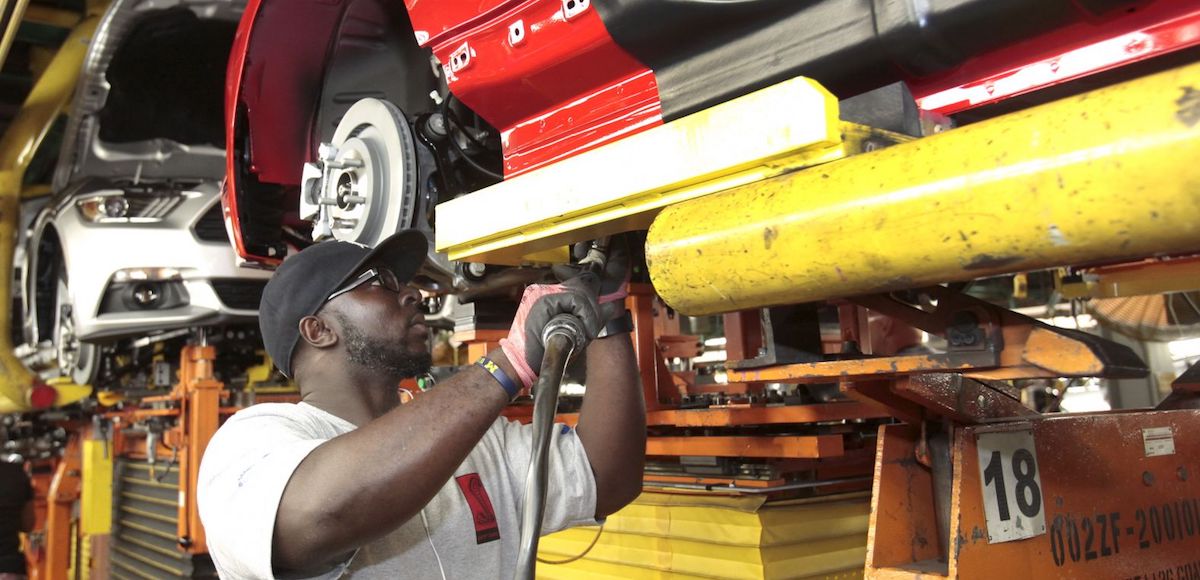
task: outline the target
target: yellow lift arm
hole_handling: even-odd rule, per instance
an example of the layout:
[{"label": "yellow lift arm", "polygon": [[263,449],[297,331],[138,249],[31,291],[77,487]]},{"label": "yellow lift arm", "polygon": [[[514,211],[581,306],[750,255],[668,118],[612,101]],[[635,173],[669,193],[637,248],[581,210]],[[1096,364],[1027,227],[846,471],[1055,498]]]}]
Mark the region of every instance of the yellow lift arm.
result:
[{"label": "yellow lift arm", "polygon": [[[24,173],[52,123],[70,102],[91,37],[99,21],[99,17],[90,17],[76,26],[33,87],[21,108],[0,141],[0,272],[12,273],[13,268],[14,244],[17,238],[15,230],[19,227],[20,205]],[[36,379],[14,355],[9,332],[0,332],[0,413],[26,410],[30,408],[28,395]],[[13,313],[8,308],[13,289],[11,273],[0,277],[0,296],[5,296],[5,304],[0,307],[0,328],[10,328]],[[77,399],[85,389],[71,389]],[[61,390],[57,404],[66,403]]]}]

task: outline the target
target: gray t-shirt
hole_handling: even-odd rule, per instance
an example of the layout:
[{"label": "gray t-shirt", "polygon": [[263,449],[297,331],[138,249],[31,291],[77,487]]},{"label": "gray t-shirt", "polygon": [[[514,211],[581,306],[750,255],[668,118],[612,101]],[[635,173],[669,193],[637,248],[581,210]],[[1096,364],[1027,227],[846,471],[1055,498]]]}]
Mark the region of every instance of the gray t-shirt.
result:
[{"label": "gray t-shirt", "polygon": [[[496,578],[510,574],[516,566],[525,480],[532,447],[532,427],[498,418],[451,478],[423,510],[429,531],[419,515],[380,539],[361,547],[347,562],[319,578],[440,578],[439,561],[446,578]],[[313,406],[302,404],[259,404],[238,412],[218,430],[205,452],[198,479],[198,507],[206,530],[208,547],[222,579],[272,579],[271,546],[276,513],[285,486],[299,463],[321,443],[355,429],[354,425]],[[551,442],[549,483],[543,534],[578,525],[595,524],[596,483],[582,444],[572,428],[557,425]]]}]

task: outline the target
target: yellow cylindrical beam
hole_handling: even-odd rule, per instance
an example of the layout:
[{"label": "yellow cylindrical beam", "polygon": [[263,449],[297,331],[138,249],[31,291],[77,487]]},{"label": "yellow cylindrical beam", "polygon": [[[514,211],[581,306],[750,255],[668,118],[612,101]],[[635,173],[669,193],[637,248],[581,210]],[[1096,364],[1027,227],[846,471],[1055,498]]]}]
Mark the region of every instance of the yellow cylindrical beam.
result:
[{"label": "yellow cylindrical beam", "polygon": [[1200,250],[1200,64],[1194,64],[962,128],[674,205],[663,211],[650,226],[646,249],[651,277],[657,292],[682,314],[697,315],[879,292],[1050,267]]},{"label": "yellow cylindrical beam", "polygon": [[33,377],[15,356],[8,332],[12,315],[9,307],[12,288],[13,246],[19,221],[20,201],[24,174],[35,152],[54,121],[70,101],[90,39],[100,18],[90,18],[77,26],[67,38],[45,71],[34,85],[22,106],[0,140],[0,273],[0,295],[6,300],[0,310],[0,344],[0,407],[20,410],[30,408],[27,396]]}]

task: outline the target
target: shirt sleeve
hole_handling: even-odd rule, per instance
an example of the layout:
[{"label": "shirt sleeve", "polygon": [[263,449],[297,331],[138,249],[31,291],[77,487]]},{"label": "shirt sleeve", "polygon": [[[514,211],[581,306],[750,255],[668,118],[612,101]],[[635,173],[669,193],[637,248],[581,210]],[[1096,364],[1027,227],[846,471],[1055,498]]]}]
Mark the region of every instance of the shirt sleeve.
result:
[{"label": "shirt sleeve", "polygon": [[315,438],[293,419],[281,414],[261,413],[244,417],[235,416],[216,432],[205,452],[198,479],[198,508],[206,533],[208,549],[223,579],[275,579],[271,562],[274,524],[283,491],[295,470],[311,451],[323,443],[326,439]]},{"label": "shirt sleeve", "polygon": [[[553,428],[548,460],[548,487],[542,534],[548,534],[570,527],[584,525],[595,525],[596,487],[594,474],[582,443],[575,430],[567,425],[556,423]],[[523,512],[525,487],[533,446],[533,426],[501,418],[497,422],[503,434],[503,440],[513,497],[517,498],[518,513]]]}]

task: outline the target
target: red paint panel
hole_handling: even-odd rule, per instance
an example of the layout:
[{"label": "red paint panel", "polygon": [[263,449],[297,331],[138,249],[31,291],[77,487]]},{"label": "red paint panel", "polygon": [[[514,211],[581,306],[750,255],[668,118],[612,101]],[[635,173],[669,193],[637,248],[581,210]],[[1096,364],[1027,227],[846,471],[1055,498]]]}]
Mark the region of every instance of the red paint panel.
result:
[{"label": "red paint panel", "polygon": [[[596,11],[582,0],[544,0],[504,3],[479,1],[472,12],[461,6],[433,9],[426,1],[408,0],[409,14],[418,30],[430,32],[429,44],[442,64],[450,87],[455,96],[503,133],[505,173],[509,177],[660,124],[661,112],[653,73],[613,42]],[[569,14],[568,5],[582,7],[576,14]]]},{"label": "red paint panel", "polygon": [[[313,149],[312,128],[328,47],[323,42],[301,42],[296,39],[329,39],[338,24],[346,4],[343,0],[249,0],[236,33],[227,70],[225,103],[227,178],[222,195],[223,210],[229,228],[233,233],[235,251],[242,258],[272,265],[279,264],[280,258],[251,255],[245,248],[238,212],[237,195],[230,180],[238,173],[238,164],[250,164],[243,169],[265,183],[295,185],[299,183],[301,167]],[[248,135],[249,151],[241,151],[235,142],[239,135]],[[245,115],[239,120],[239,109]]]},{"label": "red paint panel", "polygon": [[565,106],[551,108],[538,115],[521,121],[503,131],[505,174],[510,177],[588,150],[662,124],[661,110],[655,78],[651,71],[645,70],[588,94]]},{"label": "red paint panel", "polygon": [[950,114],[998,102],[1002,100],[1179,50],[1200,45],[1200,8],[1194,1],[1155,2],[1139,10],[1099,22],[1083,22],[1064,27],[1042,36],[975,58],[949,75],[910,82],[921,109]]},{"label": "red paint panel", "polygon": [[509,0],[405,0],[405,5],[413,22],[417,39],[422,46],[453,29],[460,28],[478,18],[483,17],[495,10],[504,10],[506,5],[517,4]]},{"label": "red paint panel", "polygon": [[[227,120],[235,113],[234,102],[245,109],[249,123],[252,170],[262,182],[293,184],[299,183],[301,165],[315,148],[312,142],[312,124],[328,51],[324,43],[295,41],[304,38],[330,39],[344,9],[344,2],[332,0],[291,0],[283,1],[264,2],[251,25],[253,34],[247,35],[245,52],[235,52],[246,60],[242,67],[240,92],[235,99],[227,98]],[[248,24],[244,17],[238,33]]]},{"label": "red paint panel", "polygon": [[247,56],[250,33],[256,19],[262,0],[249,0],[238,25],[231,50],[227,70],[225,86],[225,109],[226,149],[230,149],[232,145],[235,107],[240,93],[242,78]]},{"label": "red paint panel", "polygon": [[226,179],[222,183],[221,202],[227,230],[231,232],[236,254],[245,259],[259,258],[246,253],[240,222],[237,211],[237,198],[235,189],[231,182],[231,176],[236,175],[237,169],[237,160],[233,153],[237,104],[241,89],[241,83],[244,70],[250,33],[261,4],[261,0],[249,0],[244,11],[235,35],[226,74],[224,108],[225,118]]}]

